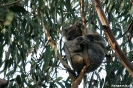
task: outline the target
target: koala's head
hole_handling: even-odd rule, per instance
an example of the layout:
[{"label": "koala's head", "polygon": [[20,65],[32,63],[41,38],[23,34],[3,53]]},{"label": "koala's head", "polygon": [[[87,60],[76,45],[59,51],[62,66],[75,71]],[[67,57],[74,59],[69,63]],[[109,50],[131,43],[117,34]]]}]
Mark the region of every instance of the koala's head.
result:
[{"label": "koala's head", "polygon": [[66,39],[68,41],[75,39],[77,37],[82,36],[82,23],[77,21],[75,24],[70,27],[66,29],[64,29],[62,30],[62,34]]}]

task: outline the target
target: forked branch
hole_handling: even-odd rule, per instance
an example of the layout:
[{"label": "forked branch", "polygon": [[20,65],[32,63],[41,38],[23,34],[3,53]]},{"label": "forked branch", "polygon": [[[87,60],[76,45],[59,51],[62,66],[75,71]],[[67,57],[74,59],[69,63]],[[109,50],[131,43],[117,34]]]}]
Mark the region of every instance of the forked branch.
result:
[{"label": "forked branch", "polygon": [[108,22],[104,13],[101,5],[99,0],[93,0],[94,2],[95,7],[99,18],[101,22],[101,23],[103,26],[104,31],[109,43],[110,43],[110,44],[112,48],[115,52],[118,58],[124,67],[125,67],[132,77],[133,77],[133,66],[126,57],[123,53],[120,47],[114,37]]},{"label": "forked branch", "polygon": [[[84,56],[83,54],[84,58],[84,61],[86,65],[87,66],[84,66],[82,70],[76,79],[73,81],[72,82],[71,88],[78,88],[78,86],[81,82],[86,72],[87,67],[90,66],[90,60],[88,56],[87,46],[86,48],[86,46],[82,47],[84,48],[83,51]],[[87,29],[86,28],[85,16],[84,5],[84,0],[79,0],[80,7],[80,11],[82,20],[83,27],[82,28],[82,35],[85,36],[86,34]]]}]

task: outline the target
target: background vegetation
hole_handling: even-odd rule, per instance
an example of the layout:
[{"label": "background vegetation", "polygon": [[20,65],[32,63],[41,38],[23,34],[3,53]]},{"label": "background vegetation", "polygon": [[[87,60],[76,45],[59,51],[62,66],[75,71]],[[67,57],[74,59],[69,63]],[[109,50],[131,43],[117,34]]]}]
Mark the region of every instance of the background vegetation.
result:
[{"label": "background vegetation", "polygon": [[[1,0],[0,3],[0,50],[1,48],[0,55],[0,74],[4,74],[4,79],[10,80],[7,88],[59,88],[57,87],[65,88],[69,88],[71,83],[69,77],[64,80],[63,77],[66,76],[67,72],[62,76],[59,76],[59,69],[64,71],[64,67],[60,63],[55,52],[53,50],[49,45],[42,26],[42,20],[45,23],[49,30],[48,30],[52,39],[54,40],[62,57],[64,56],[63,50],[63,46],[64,42],[61,36],[61,30],[68,27],[73,24],[78,20],[81,20],[79,0],[29,0],[31,1],[25,0]],[[125,32],[133,18],[133,6],[129,0],[100,0],[105,13],[113,33],[121,48],[123,52],[127,57],[133,64],[133,40],[128,41],[128,37],[131,36],[131,31],[122,36]],[[106,48],[107,54],[104,60],[102,65],[96,71],[86,75],[84,82],[83,87],[90,88],[96,87],[103,88],[109,88],[113,85],[128,85],[126,86],[133,85],[133,79],[118,59],[108,43]],[[92,0],[85,0],[84,4],[85,6],[86,17],[87,23],[87,27],[90,28],[96,29],[102,36],[106,38],[102,29],[102,26],[96,13]]]}]

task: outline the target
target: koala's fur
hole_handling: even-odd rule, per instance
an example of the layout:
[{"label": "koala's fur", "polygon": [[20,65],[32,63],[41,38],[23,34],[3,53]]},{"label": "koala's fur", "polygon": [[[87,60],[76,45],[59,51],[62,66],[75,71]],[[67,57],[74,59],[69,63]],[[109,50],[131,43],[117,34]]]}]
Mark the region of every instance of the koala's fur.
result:
[{"label": "koala's fur", "polygon": [[63,30],[63,34],[66,39],[66,41],[64,45],[65,49],[66,57],[70,62],[74,70],[78,73],[80,73],[80,72],[85,64],[83,57],[84,58],[83,50],[84,50],[83,46],[87,46],[88,54],[88,56],[91,62],[90,61],[90,66],[88,67],[86,72],[88,73],[97,69],[101,64],[105,56],[105,52],[104,50],[106,43],[102,36],[96,32],[97,31],[91,29],[87,31],[89,32],[84,36],[82,36],[82,24],[78,22],[75,23],[75,24],[67,29],[65,29]]}]

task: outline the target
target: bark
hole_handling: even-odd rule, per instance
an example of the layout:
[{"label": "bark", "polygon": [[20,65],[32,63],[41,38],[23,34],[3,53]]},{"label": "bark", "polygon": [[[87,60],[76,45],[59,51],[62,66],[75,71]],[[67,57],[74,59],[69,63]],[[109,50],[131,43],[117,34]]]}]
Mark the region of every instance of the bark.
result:
[{"label": "bark", "polygon": [[133,66],[126,57],[123,53],[120,47],[114,37],[108,22],[104,13],[101,5],[99,0],[93,0],[94,2],[94,3],[97,13],[102,25],[103,25],[103,29],[108,40],[108,41],[110,44],[113,50],[115,51],[116,55],[124,67],[125,67],[132,77],[133,77]]},{"label": "bark", "polygon": [[0,88],[6,88],[7,84],[8,86],[8,81],[4,80],[6,79],[1,79],[0,77]]}]

